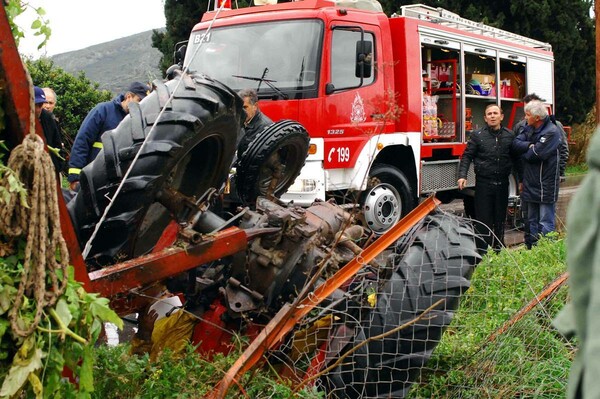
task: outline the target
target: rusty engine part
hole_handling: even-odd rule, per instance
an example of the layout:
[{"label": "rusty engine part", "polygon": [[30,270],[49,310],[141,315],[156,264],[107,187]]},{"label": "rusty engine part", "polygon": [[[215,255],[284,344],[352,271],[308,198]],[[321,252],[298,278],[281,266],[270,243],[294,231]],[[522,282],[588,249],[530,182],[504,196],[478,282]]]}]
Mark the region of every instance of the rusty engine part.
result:
[{"label": "rusty engine part", "polygon": [[[292,301],[303,288],[316,269],[326,261],[329,276],[356,255],[345,246],[332,246],[337,234],[350,225],[353,217],[339,207],[329,202],[317,202],[307,209],[295,206],[285,207],[260,196],[255,211],[246,213],[243,217],[239,227],[245,229],[260,227],[275,227],[279,230],[271,234],[265,234],[251,241],[246,258],[232,265],[230,278],[225,289],[229,311],[234,314],[242,312],[264,310],[277,311],[284,303]],[[357,226],[352,230],[359,239],[362,235],[362,228]]]},{"label": "rusty engine part", "polygon": [[[247,233],[248,241],[247,250],[220,260],[203,265],[190,271],[189,275],[171,279],[170,290],[187,293],[188,304],[205,309],[196,309],[195,313],[201,313],[218,297],[222,297],[227,307],[228,316],[236,320],[246,314],[263,315],[268,319],[279,310],[284,303],[292,301],[305,286],[318,268],[324,265],[326,270],[320,276],[331,275],[355,256],[361,247],[354,242],[363,239],[363,228],[352,224],[353,217],[340,207],[330,202],[316,202],[309,208],[287,205],[259,197],[256,204],[256,210],[244,210],[238,227]],[[228,223],[210,210],[204,210],[200,216],[194,215],[197,224],[180,230],[180,237],[190,242]],[[333,245],[339,241],[341,245]]]}]

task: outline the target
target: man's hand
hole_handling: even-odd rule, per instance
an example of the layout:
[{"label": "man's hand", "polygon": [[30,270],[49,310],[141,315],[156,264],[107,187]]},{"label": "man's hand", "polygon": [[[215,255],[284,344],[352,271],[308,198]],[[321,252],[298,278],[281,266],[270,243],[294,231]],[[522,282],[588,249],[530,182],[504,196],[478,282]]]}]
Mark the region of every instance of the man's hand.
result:
[{"label": "man's hand", "polygon": [[80,186],[79,181],[71,181],[73,182],[69,182],[69,186],[71,191],[78,191]]},{"label": "man's hand", "polygon": [[466,186],[467,182],[467,179],[461,178],[457,180],[459,190],[463,190]]}]

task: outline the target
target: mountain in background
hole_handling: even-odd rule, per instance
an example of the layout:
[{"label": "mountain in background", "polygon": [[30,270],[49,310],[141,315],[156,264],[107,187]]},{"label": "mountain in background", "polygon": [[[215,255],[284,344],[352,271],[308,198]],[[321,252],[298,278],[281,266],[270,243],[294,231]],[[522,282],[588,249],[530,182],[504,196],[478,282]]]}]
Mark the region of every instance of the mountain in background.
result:
[{"label": "mountain in background", "polygon": [[152,46],[152,30],[145,32],[88,47],[83,49],[55,55],[50,57],[55,65],[76,76],[81,71],[85,72],[86,77],[100,84],[100,89],[110,90],[114,95],[124,91],[131,82],[138,81],[149,83],[158,78],[163,78],[158,66],[162,53]]}]

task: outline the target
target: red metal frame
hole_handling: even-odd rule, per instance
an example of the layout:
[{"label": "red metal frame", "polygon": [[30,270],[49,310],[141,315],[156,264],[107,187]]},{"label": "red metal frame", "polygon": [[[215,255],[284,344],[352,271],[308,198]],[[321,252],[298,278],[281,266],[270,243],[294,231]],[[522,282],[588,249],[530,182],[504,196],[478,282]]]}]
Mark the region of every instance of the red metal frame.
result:
[{"label": "red metal frame", "polygon": [[[0,77],[7,101],[5,101],[6,113],[8,123],[7,130],[7,135],[9,147],[11,148],[21,143],[24,137],[29,133],[33,104],[31,96],[30,79],[19,55],[8,20],[4,6],[0,7],[0,49],[2,49],[0,60],[2,74]],[[41,126],[36,123],[36,132],[43,137],[41,133]]]},{"label": "red metal frame", "polygon": [[112,299],[111,308],[121,314],[126,314],[136,309],[138,305],[135,300],[135,295],[127,294],[133,289],[149,285],[194,268],[198,266],[245,250],[248,238],[244,230],[233,227],[205,238],[200,243],[184,247],[169,247],[161,251],[130,260],[89,273],[91,290]]}]

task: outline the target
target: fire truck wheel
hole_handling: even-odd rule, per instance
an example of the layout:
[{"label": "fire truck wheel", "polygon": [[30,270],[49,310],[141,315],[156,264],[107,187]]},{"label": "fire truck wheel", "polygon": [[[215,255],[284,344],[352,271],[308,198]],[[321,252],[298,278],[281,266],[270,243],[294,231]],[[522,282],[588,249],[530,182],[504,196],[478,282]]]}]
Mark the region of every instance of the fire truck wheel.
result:
[{"label": "fire truck wheel", "polygon": [[[130,113],[117,128],[102,135],[103,149],[93,162],[84,168],[81,174],[81,190],[68,205],[82,247],[91,235],[145,139],[150,134],[141,153],[130,172],[94,240],[88,258],[91,262],[102,265],[144,254],[151,250],[171,219],[185,217],[176,205],[178,194],[198,199],[211,188],[219,188],[225,180],[232,162],[243,113],[241,101],[235,92],[218,82],[201,75],[184,75],[165,83],[154,81],[156,89],[139,104],[130,105]],[[166,191],[177,194],[171,200],[164,200]],[[161,196],[171,211],[157,201]],[[165,109],[159,119],[159,114],[166,105]],[[166,102],[172,94],[172,101]]]},{"label": "fire truck wheel", "polygon": [[[387,266],[391,269],[391,277],[385,282],[375,281],[370,286],[379,287],[375,306],[365,303],[364,294],[358,312],[347,318],[344,325],[346,334],[354,332],[336,358],[330,361],[334,362],[347,351],[354,350],[338,366],[321,379],[325,389],[336,398],[401,398],[406,395],[412,383],[418,380],[419,375],[441,338],[443,332],[452,320],[461,296],[470,286],[470,279],[476,265],[481,259],[476,246],[476,236],[470,223],[464,219],[452,215],[432,214],[396,243],[393,254],[388,258]],[[402,329],[396,328],[412,321],[441,299],[442,301],[417,322]],[[353,306],[349,303],[344,312],[352,312]],[[387,333],[384,338],[370,339]]]},{"label": "fire truck wheel", "polygon": [[368,189],[362,194],[362,211],[366,226],[372,231],[377,234],[382,234],[392,227],[404,216],[414,208],[415,204],[415,197],[407,178],[400,170],[393,166],[385,164],[375,164],[370,171]]},{"label": "fire truck wheel", "polygon": [[[237,168],[235,184],[238,195],[245,204],[254,204],[258,196],[265,196],[270,190],[276,198],[285,193],[299,174],[304,164],[308,154],[309,138],[308,134],[303,126],[297,122],[290,120],[281,120],[266,128],[255,137],[241,156]],[[274,186],[270,187],[277,172],[281,173]]]}]

